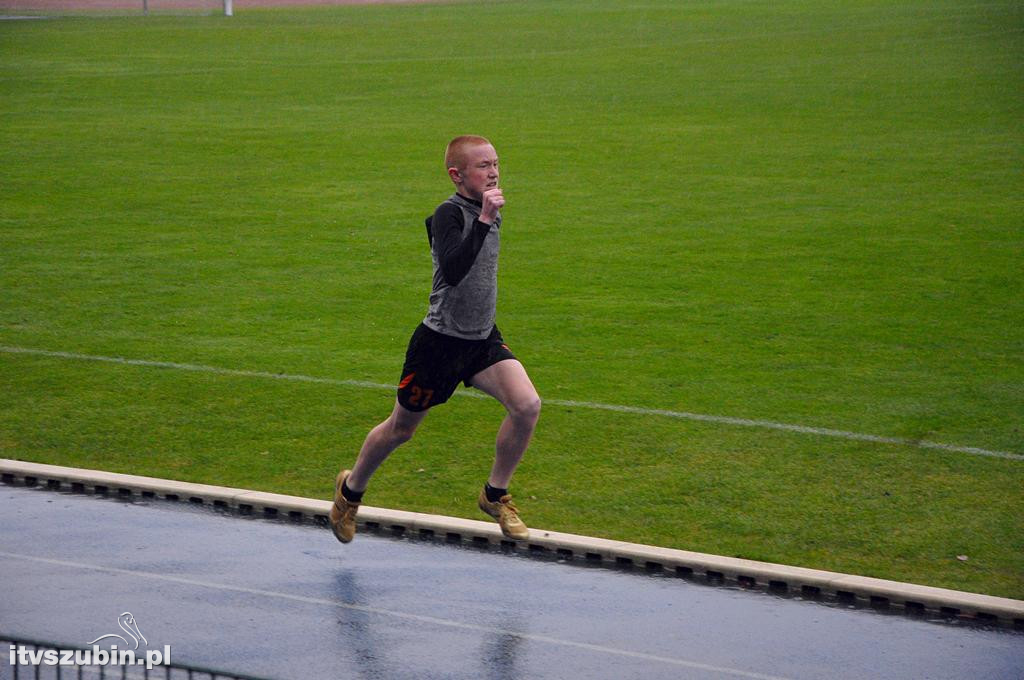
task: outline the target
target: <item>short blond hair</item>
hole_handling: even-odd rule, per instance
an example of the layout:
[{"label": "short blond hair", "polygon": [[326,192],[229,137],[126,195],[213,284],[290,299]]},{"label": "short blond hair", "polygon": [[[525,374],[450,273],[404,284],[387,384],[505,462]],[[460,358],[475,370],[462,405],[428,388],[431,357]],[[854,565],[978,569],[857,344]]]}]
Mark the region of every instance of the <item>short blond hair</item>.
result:
[{"label": "short blond hair", "polygon": [[451,168],[464,169],[466,160],[466,153],[469,148],[481,145],[490,145],[489,140],[481,136],[473,135],[462,135],[451,140],[447,146],[445,154],[445,164],[446,169]]}]

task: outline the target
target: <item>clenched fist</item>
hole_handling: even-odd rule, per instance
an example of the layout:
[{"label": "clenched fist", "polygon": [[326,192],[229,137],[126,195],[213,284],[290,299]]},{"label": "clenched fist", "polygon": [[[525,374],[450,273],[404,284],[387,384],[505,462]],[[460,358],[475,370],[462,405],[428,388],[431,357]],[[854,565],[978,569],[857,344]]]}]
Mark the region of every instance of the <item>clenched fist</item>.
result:
[{"label": "clenched fist", "polygon": [[489,224],[493,224],[497,216],[499,209],[506,204],[501,188],[495,187],[484,192],[482,196],[482,208],[480,217],[480,221]]}]

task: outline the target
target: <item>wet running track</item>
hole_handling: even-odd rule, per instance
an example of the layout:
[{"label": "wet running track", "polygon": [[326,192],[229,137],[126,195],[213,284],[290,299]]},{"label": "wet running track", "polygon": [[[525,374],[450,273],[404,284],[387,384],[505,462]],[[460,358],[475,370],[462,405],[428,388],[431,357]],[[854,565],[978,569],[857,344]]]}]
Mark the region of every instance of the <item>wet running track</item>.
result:
[{"label": "wet running track", "polygon": [[[669,576],[621,571],[425,541],[364,534],[342,547],[325,527],[251,518],[164,501],[124,500],[0,485],[0,634],[83,645],[117,629],[119,614],[131,612],[150,649],[171,645],[173,661],[272,678],[316,679],[471,678],[634,678],[939,679],[1010,680],[1024,678],[1024,633],[938,621],[806,601],[760,592],[704,585]],[[0,678],[12,677],[6,650],[1,650]]]}]

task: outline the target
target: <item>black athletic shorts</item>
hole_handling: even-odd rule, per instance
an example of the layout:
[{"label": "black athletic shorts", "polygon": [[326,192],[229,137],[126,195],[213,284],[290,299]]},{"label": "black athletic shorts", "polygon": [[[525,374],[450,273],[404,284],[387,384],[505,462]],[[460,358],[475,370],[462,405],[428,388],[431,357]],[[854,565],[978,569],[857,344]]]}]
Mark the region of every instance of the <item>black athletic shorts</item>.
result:
[{"label": "black athletic shorts", "polygon": [[498,328],[494,327],[488,337],[482,340],[467,340],[438,333],[421,323],[414,332],[409,343],[397,394],[399,403],[405,408],[412,411],[422,411],[449,400],[460,382],[471,388],[470,378],[499,361],[516,358],[504,342]]}]

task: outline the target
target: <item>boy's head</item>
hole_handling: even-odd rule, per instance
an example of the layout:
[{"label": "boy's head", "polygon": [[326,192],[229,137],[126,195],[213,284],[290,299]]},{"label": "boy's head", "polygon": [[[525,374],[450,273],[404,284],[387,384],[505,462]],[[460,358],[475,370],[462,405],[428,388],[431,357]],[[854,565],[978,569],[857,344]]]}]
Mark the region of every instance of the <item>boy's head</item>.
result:
[{"label": "boy's head", "polygon": [[471,135],[455,137],[448,145],[445,154],[445,163],[450,178],[456,186],[458,192],[471,199],[482,200],[483,193],[489,189],[497,187],[499,174],[497,153],[487,138]]}]

